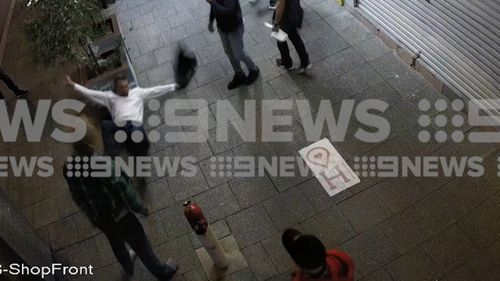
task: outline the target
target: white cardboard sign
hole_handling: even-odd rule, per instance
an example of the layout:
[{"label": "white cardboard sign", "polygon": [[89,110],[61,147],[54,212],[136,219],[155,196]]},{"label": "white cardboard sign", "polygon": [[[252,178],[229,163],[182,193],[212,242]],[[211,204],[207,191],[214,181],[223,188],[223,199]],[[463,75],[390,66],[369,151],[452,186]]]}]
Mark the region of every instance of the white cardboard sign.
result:
[{"label": "white cardboard sign", "polygon": [[300,150],[299,153],[307,164],[323,187],[331,197],[361,182],[359,178],[349,166],[343,158],[334,147],[329,140],[325,138]]}]

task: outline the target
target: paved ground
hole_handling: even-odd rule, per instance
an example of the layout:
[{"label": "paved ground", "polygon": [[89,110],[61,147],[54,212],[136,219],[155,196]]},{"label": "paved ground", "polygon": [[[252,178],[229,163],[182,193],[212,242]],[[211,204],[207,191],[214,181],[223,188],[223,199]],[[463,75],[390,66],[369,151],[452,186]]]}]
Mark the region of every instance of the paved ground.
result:
[{"label": "paved ground", "polygon": [[[436,156],[484,156],[486,169],[494,171],[497,152],[493,145],[456,144],[452,142],[422,144],[418,142],[418,102],[422,97],[433,101],[447,98],[437,93],[414,71],[393,55],[390,49],[367,28],[331,0],[314,0],[302,1],[306,11],[302,34],[314,65],[309,76],[304,77],[277,69],[273,63],[279,52],[262,23],[271,17],[264,0],[255,7],[243,1],[246,29],[245,40],[248,53],[257,61],[263,77],[254,85],[229,92],[225,87],[232,75],[229,63],[224,55],[217,35],[206,31],[208,7],[203,0],[118,0],[116,6],[129,50],[141,86],[151,86],[172,81],[172,60],[176,42],[180,40],[196,51],[200,64],[195,80],[189,89],[176,94],[175,98],[203,98],[211,102],[209,140],[203,144],[155,144],[152,154],[157,155],[190,155],[197,158],[198,176],[190,179],[175,177],[156,178],[149,184],[146,198],[153,211],[152,215],[142,220],[161,258],[172,256],[181,264],[176,280],[205,280],[205,275],[195,251],[199,246],[183,216],[181,203],[189,197],[199,201],[214,225],[218,237],[234,238],[244,257],[248,266],[230,276],[227,280],[288,280],[293,264],[280,244],[280,232],[287,227],[295,227],[319,236],[328,247],[338,247],[352,254],[357,267],[356,278],[368,281],[402,281],[447,280],[481,281],[496,280],[500,270],[500,203],[499,182],[495,171],[478,178],[466,177],[403,178],[391,179],[363,178],[360,184],[330,199],[314,177],[281,178],[268,176],[246,179],[212,177],[209,172],[210,157],[217,155],[296,156],[298,150],[307,145],[299,113],[294,111],[293,143],[245,143],[233,130],[227,143],[216,143],[214,133],[218,124],[213,118],[216,100],[227,99],[237,108],[246,99],[307,99],[315,106],[320,99],[329,99],[337,108],[342,99],[351,98],[357,101],[368,98],[380,98],[391,105],[384,115],[392,125],[391,137],[385,143],[367,144],[354,139],[354,133],[359,124],[352,121],[345,141],[335,144],[341,154],[351,163],[357,155]],[[59,164],[55,177],[45,181],[9,179],[4,185],[12,199],[55,252],[55,258],[75,264],[93,264],[98,268],[95,280],[120,280],[120,269],[103,235],[93,229],[71,201],[62,179]],[[56,96],[61,96],[58,70],[35,78]],[[2,152],[7,155],[22,155],[30,146],[33,154],[40,153],[44,146],[12,145]],[[62,159],[66,152],[47,140],[48,151],[58,159]],[[136,280],[153,280],[141,264],[137,262]],[[19,77],[22,70],[10,58],[6,64]],[[449,107],[441,113],[450,117],[457,114]],[[164,132],[170,130],[164,124],[156,128]],[[444,129],[451,133],[454,127],[450,123]],[[14,54],[14,42],[6,49]],[[464,126],[462,130],[468,132],[478,130]]]}]

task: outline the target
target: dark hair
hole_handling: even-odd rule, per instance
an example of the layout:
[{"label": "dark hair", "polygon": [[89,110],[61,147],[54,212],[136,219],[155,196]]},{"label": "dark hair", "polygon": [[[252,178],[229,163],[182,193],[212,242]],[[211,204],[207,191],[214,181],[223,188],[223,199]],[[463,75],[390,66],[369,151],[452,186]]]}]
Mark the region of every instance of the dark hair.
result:
[{"label": "dark hair", "polygon": [[119,75],[115,76],[113,83],[114,90],[118,89],[117,88],[118,83],[121,81],[128,81],[127,77],[122,74],[117,74]]},{"label": "dark hair", "polygon": [[288,252],[294,261],[297,265],[304,269],[312,269],[317,268],[325,264],[326,254],[326,250],[323,244],[316,236],[312,235],[307,235],[303,234],[299,231],[294,229],[287,229],[283,234],[282,238],[282,242],[285,248]]}]

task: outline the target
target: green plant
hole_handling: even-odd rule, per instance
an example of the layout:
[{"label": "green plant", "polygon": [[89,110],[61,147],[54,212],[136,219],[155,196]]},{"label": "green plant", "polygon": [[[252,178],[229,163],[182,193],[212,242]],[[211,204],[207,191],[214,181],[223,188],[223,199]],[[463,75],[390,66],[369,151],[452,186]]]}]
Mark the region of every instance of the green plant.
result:
[{"label": "green plant", "polygon": [[47,65],[53,65],[61,60],[71,62],[87,65],[97,74],[101,72],[98,60],[94,55],[91,49],[91,42],[101,37],[104,33],[102,23],[104,19],[101,14],[101,8],[98,0],[42,0],[36,1],[30,0],[23,0],[27,7],[27,14],[24,28],[26,37],[33,47],[33,55],[35,61]]}]

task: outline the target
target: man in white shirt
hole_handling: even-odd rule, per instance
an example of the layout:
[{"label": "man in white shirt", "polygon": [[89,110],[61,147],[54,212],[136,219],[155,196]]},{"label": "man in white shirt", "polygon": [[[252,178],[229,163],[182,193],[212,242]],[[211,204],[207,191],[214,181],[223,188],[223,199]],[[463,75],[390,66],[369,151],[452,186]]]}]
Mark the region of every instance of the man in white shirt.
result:
[{"label": "man in white shirt", "polygon": [[119,155],[121,151],[121,144],[116,141],[115,137],[115,133],[120,130],[124,131],[126,135],[125,148],[132,156],[142,156],[147,154],[150,145],[143,126],[143,112],[145,100],[155,98],[176,90],[178,84],[172,84],[148,88],[143,88],[137,87],[129,91],[129,81],[123,76],[119,76],[114,79],[114,91],[104,91],[92,90],[76,83],[67,75],[65,84],[96,103],[107,108],[113,120],[102,120],[102,136],[106,155],[114,157]]}]

